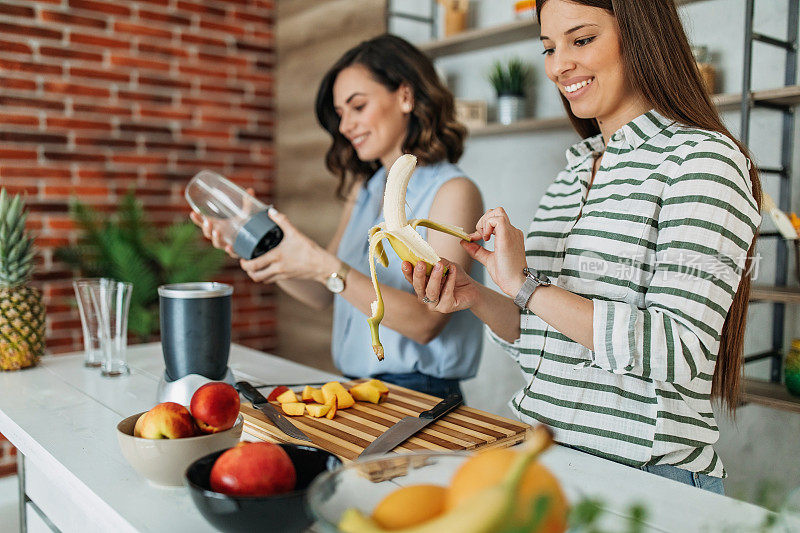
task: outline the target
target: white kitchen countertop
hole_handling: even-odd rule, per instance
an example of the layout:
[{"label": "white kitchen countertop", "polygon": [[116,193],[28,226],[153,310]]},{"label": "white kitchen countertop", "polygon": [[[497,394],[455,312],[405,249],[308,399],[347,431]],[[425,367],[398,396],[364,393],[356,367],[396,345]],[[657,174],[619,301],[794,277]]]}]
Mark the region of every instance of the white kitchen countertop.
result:
[{"label": "white kitchen countertop", "polygon": [[[37,368],[0,373],[0,431],[26,456],[26,465],[42,474],[31,479],[46,479],[47,487],[29,487],[30,493],[62,495],[54,498],[34,498],[35,503],[62,532],[185,531],[214,531],[192,504],[187,489],[154,486],[138,475],[122,456],[117,442],[116,425],[123,418],[150,408],[156,403],[156,387],[164,367],[159,343],[131,346],[127,352],[132,375],[119,378],[103,378],[98,370],[82,367],[82,354],[45,357]],[[631,503],[642,502],[648,509],[647,531],[723,531],[732,529],[756,531],[769,512],[759,507],[704,491],[570,449],[557,446],[546,453],[542,461],[556,474],[572,502],[586,495],[599,497],[608,511],[608,523],[618,524]],[[322,382],[339,377],[271,355],[236,345],[231,348],[230,366],[238,379],[247,379],[256,384],[296,384]]]}]

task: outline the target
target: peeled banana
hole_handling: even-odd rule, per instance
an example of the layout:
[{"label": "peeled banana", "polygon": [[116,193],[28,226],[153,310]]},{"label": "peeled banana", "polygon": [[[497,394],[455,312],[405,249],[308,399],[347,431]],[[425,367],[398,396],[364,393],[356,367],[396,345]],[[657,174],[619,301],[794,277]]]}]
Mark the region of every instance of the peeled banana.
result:
[{"label": "peeled banana", "polygon": [[[437,533],[448,532],[471,533],[492,533],[502,529],[509,517],[513,516],[518,490],[528,466],[546,449],[553,443],[552,434],[546,426],[541,425],[534,429],[526,445],[519,450],[519,454],[508,471],[502,482],[484,489],[443,514],[422,524],[408,528],[393,531],[393,533]],[[368,516],[353,507],[343,512],[338,525],[339,530],[345,533],[387,533],[384,529]]]},{"label": "peeled banana", "polygon": [[401,259],[414,265],[420,260],[426,263],[428,275],[440,258],[431,246],[415,231],[418,225],[449,234],[464,240],[470,239],[461,227],[439,223],[426,219],[418,219],[406,220],[405,199],[407,186],[416,166],[416,156],[407,154],[399,157],[389,170],[384,196],[384,221],[369,230],[369,260],[371,277],[377,299],[371,303],[372,316],[368,318],[373,350],[380,361],[384,358],[384,351],[379,339],[378,327],[384,316],[384,306],[375,268],[375,256],[383,266],[388,268],[388,258],[382,244],[382,239],[388,239],[390,245]]}]

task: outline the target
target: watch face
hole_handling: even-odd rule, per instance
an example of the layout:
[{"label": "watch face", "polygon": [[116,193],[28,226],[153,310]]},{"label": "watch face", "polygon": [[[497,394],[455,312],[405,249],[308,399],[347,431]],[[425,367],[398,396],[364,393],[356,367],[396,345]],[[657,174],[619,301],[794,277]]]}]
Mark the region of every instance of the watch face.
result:
[{"label": "watch face", "polygon": [[333,275],[328,277],[326,281],[326,285],[329,290],[334,293],[341,293],[344,289],[344,281],[337,275]]}]

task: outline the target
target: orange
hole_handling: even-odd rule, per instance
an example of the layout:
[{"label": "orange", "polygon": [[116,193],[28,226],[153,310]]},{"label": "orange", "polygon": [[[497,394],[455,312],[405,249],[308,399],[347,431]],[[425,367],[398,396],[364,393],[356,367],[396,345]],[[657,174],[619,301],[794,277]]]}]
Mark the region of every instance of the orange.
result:
[{"label": "orange", "polygon": [[[548,504],[544,521],[536,533],[559,533],[565,531],[568,507],[567,501],[556,478],[541,463],[535,462],[530,465],[525,473],[517,496],[515,522],[524,523],[529,520],[538,496],[543,495],[548,496]],[[484,451],[473,456],[462,465],[453,476],[447,495],[446,509],[452,509],[471,496],[488,487],[502,482],[518,454],[515,450],[502,448]]]},{"label": "orange", "polygon": [[400,529],[417,525],[436,517],[444,511],[447,488],[435,485],[422,484],[404,487],[394,491],[386,496],[375,508],[371,518],[381,527],[388,530]]}]

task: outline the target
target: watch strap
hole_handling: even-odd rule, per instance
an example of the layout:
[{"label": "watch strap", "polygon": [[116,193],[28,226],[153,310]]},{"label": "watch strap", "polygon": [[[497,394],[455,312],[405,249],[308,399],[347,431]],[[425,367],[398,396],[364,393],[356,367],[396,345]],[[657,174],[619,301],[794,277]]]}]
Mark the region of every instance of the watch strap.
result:
[{"label": "watch strap", "polygon": [[336,273],[336,276],[340,278],[343,282],[345,281],[346,277],[349,272],[351,268],[348,264],[343,261],[342,261],[339,269]]},{"label": "watch strap", "polygon": [[527,308],[527,304],[536,288],[542,285],[550,285],[549,279],[544,275],[541,279],[536,271],[531,272],[527,267],[522,271],[525,276],[525,280],[513,300],[518,307],[523,310]]}]

